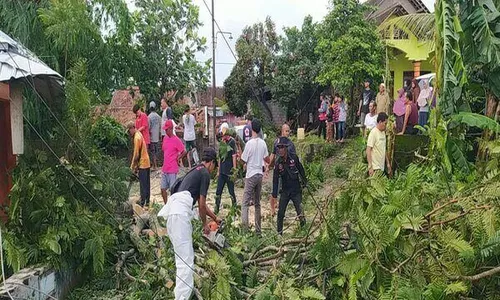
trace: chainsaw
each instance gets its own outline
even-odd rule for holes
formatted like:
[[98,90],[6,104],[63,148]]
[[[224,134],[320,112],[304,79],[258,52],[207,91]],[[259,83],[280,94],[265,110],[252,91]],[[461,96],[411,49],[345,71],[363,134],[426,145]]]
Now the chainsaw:
[[226,239],[222,233],[225,227],[225,222],[223,221],[219,224],[218,225],[215,221],[211,221],[208,225],[211,231],[207,234],[203,234],[203,236],[210,246],[219,252],[222,252],[223,249],[231,247],[230,246],[226,241]]

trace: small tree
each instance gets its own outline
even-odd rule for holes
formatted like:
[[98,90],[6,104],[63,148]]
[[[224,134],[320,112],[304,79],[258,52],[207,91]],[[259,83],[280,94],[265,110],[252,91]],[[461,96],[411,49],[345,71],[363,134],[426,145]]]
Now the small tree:
[[333,8],[325,18],[320,30],[318,45],[315,51],[321,55],[321,70],[317,78],[321,84],[332,85],[336,89],[346,94],[350,95],[350,101],[354,100],[354,89],[356,85],[361,83],[366,77],[368,77],[378,81],[384,73],[384,48],[377,34],[375,26],[365,19],[365,13],[369,11],[370,7],[364,4],[360,4],[358,0],[332,0]]

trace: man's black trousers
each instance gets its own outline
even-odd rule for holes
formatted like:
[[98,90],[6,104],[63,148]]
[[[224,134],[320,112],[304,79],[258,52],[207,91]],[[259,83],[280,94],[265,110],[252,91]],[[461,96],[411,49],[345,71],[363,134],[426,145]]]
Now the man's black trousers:
[[149,205],[150,199],[150,168],[144,169],[139,168],[138,170],[138,174],[140,186],[141,203],[140,201],[141,206]]
[[292,193],[283,191],[280,196],[278,209],[277,222],[277,230],[279,234],[282,234],[283,228],[283,223],[287,206],[290,201],[292,201],[294,205],[296,212],[299,217],[301,225],[302,227],[305,223],[305,218],[302,211],[302,204],[301,206],[302,198],[302,192],[296,192]]

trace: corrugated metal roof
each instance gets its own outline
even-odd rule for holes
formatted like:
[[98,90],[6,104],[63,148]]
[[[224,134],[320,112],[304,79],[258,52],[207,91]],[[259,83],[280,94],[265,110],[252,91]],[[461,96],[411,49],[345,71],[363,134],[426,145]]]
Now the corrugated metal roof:
[[58,85],[62,85],[62,76],[50,68],[30,51],[20,43],[17,42],[2,31],[0,31],[0,81],[8,81],[28,77],[34,77],[42,75],[50,76],[57,80]]

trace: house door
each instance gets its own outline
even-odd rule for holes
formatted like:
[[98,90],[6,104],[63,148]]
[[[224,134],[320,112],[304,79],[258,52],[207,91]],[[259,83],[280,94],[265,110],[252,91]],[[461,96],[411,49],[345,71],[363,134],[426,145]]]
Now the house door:
[[10,103],[5,94],[8,94],[8,85],[0,84],[0,102],[0,219],[6,223],[7,217],[3,208],[9,204],[8,196],[12,185],[12,179],[10,175],[12,169],[15,165],[15,158],[12,152],[11,126],[10,119]]

